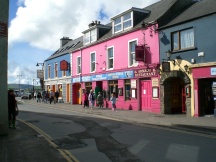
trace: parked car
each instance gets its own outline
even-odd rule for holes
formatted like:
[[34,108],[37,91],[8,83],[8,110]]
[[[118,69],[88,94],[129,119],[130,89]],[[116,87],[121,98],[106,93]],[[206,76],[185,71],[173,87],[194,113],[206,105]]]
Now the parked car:
[[29,99],[29,101],[32,97],[32,94],[30,93],[23,93],[21,97],[21,99]]

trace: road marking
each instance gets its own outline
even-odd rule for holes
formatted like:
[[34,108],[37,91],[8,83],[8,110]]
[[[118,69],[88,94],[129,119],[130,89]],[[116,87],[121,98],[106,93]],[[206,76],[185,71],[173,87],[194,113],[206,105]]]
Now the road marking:
[[47,140],[50,145],[59,151],[62,156],[69,162],[78,162],[80,161],[67,150],[62,149],[58,149],[58,147],[53,141],[52,143],[52,138],[47,134],[43,131],[34,125],[21,119],[17,118],[17,120],[25,124],[34,130],[38,133],[42,135],[45,139],[46,140]]

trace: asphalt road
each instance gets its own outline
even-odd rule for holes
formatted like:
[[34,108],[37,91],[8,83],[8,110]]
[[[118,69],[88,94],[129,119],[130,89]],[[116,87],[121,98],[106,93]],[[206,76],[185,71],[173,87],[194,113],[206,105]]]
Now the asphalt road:
[[69,156],[80,162],[161,162],[216,162],[216,156],[215,152],[216,146],[216,137],[211,137],[203,135],[197,135],[192,133],[179,130],[167,129],[160,127],[151,126],[143,124],[139,124],[124,122],[96,116],[92,114],[85,114],[77,112],[72,112],[68,110],[54,109],[48,104],[39,104],[37,105],[23,104],[18,106],[20,110],[19,119],[21,120],[42,134],[50,142],[52,142],[56,145],[58,149],[66,150],[70,154]]

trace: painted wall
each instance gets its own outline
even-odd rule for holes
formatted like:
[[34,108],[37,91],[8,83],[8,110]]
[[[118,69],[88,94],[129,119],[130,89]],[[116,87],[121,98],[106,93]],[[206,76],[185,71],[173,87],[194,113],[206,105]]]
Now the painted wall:
[[[58,65],[58,78],[61,78],[63,73],[62,72],[61,70],[60,72],[60,61],[65,60],[70,63],[70,54],[66,54],[64,55],[59,57],[46,61],[45,62],[45,80],[49,79],[48,78],[48,66],[50,65],[51,72],[50,79],[54,79],[54,66],[56,62]],[[66,70],[66,76],[70,76],[70,68],[67,72]]]
[[[119,70],[128,68],[128,59],[129,61],[128,54],[128,42],[133,40],[137,40],[138,44],[143,44],[144,42],[144,36],[142,32],[140,31],[136,31],[120,37],[117,37],[113,39],[96,45],[82,50],[82,75],[90,75],[90,53],[95,51],[96,55],[96,72],[94,73],[101,73]],[[146,43],[150,48],[151,53],[148,53],[147,56],[148,63],[158,63],[159,61],[159,52],[158,39],[158,35],[153,32],[153,36],[150,36],[150,31],[149,29],[145,31],[145,37]],[[107,50],[110,46],[114,48],[114,69],[112,70],[108,70],[107,67]],[[77,51],[72,54],[72,75],[73,77],[78,76],[77,73],[77,56],[81,56],[81,51]],[[139,66],[144,64],[141,62],[139,62]]]

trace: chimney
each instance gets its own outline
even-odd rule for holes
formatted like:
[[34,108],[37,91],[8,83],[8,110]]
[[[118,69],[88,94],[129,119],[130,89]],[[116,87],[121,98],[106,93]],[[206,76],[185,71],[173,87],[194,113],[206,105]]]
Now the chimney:
[[73,39],[69,39],[69,37],[64,37],[60,39],[60,47],[64,46],[65,44],[72,40]]

